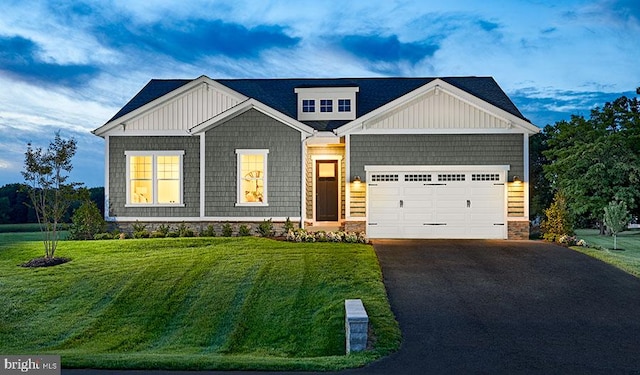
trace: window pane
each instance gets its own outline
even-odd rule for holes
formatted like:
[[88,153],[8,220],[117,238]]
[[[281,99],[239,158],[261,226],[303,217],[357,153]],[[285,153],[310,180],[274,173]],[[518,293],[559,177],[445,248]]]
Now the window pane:
[[158,180],[158,203],[163,204],[174,204],[180,202],[180,191],[179,180]]
[[158,179],[179,179],[179,156],[158,156],[157,161]]
[[315,100],[303,100],[303,112],[315,112]]
[[323,112],[331,112],[333,111],[332,106],[333,101],[329,99],[322,99],[320,102],[320,111]]
[[152,180],[131,180],[131,195],[130,199],[131,203],[149,204],[153,203],[153,195]]
[[130,160],[130,169],[131,167],[130,176],[133,179],[152,179],[152,156],[132,156]]
[[265,173],[264,168],[264,154],[246,154],[240,156],[241,169],[240,182],[240,203],[247,203],[264,202],[264,177]]
[[350,112],[351,110],[351,100],[349,99],[339,99],[338,102],[338,111],[341,112]]

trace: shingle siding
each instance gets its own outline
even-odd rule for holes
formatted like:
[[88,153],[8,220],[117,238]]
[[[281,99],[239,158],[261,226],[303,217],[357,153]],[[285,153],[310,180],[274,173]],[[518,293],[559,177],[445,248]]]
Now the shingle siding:
[[[206,148],[205,197],[205,215],[209,217],[301,217],[301,137],[300,132],[267,116],[256,110],[250,110],[207,131],[205,135]],[[267,207],[236,207],[237,196],[237,160],[236,149],[268,149],[267,182]]]
[[456,135],[442,134],[396,135],[350,135],[350,180],[359,175],[364,181],[365,175],[364,165],[510,165],[509,177],[523,176],[524,165],[523,160],[523,134],[460,134]]
[[[111,136],[109,140],[109,210],[110,216],[123,217],[199,217],[199,212],[199,137],[180,137],[155,136],[147,137],[129,137]],[[184,151],[183,160],[183,199],[184,207],[125,207],[126,201],[126,180],[127,176],[125,151],[167,151],[174,150]]]

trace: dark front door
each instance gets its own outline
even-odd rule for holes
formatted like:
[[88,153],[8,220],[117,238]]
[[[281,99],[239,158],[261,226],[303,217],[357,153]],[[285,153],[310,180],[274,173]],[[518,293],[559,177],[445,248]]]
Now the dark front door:
[[338,162],[334,160],[332,161],[324,161],[318,160],[316,163],[316,221],[338,221]]

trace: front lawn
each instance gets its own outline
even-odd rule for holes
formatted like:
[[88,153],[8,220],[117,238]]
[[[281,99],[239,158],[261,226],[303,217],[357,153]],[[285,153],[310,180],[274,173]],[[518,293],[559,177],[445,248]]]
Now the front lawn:
[[613,250],[613,236],[600,236],[598,230],[586,229],[576,230],[576,237],[585,240],[589,246],[586,248],[576,246],[571,248],[613,265],[640,278],[640,230],[636,230],[626,231],[618,234],[617,243],[617,247],[622,250]]
[[[371,246],[354,244],[316,243],[291,243],[258,238],[169,238],[161,239],[94,241],[62,241],[56,255],[73,259],[68,263],[50,268],[28,269],[16,266],[42,254],[42,243],[0,241],[0,354],[60,354],[64,367],[77,367],[129,369],[191,369],[333,370],[364,365],[397,349],[400,341],[399,329],[390,309],[376,256]],[[374,340],[372,351],[345,356],[344,299],[361,298],[369,315]]]

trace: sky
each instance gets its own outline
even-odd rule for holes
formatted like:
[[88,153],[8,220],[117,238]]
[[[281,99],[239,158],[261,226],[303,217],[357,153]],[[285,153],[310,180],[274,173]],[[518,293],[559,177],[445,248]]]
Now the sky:
[[24,181],[20,173],[28,143],[45,149],[58,131],[63,138],[76,138],[78,149],[70,179],[90,187],[104,186],[104,140],[89,133],[105,123],[152,78],[195,78],[204,75],[215,78],[294,78],[492,76],[531,122],[540,127],[578,115],[589,116],[590,110],[623,95],[633,96],[640,83],[640,1],[636,0],[503,0],[394,1],[390,0],[263,1],[259,0],[205,1],[131,0],[78,1],[52,0],[44,1],[3,0],[0,21],[0,185]]

